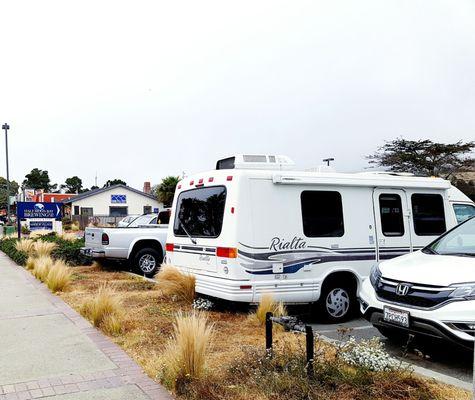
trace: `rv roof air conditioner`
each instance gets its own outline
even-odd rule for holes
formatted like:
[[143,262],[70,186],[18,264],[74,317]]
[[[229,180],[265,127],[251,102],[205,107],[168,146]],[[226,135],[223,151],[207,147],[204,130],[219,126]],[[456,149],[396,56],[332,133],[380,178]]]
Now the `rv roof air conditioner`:
[[228,169],[252,169],[275,170],[290,170],[295,164],[289,157],[282,155],[260,155],[240,154],[234,156],[218,160],[216,167],[217,170]]

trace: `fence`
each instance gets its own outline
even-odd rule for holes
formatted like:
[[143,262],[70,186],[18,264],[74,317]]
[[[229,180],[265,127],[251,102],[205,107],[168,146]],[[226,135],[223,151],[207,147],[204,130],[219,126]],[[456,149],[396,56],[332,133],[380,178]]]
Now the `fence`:
[[121,216],[97,215],[93,216],[81,215],[73,215],[72,218],[73,223],[78,223],[81,230],[86,229],[84,228],[90,226],[105,227],[115,227],[119,221],[125,217]]

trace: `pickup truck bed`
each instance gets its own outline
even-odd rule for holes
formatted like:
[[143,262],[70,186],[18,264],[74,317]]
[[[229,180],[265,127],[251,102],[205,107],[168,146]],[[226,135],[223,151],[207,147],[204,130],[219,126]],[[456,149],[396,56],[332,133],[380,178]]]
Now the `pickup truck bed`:
[[90,256],[95,259],[123,261],[127,261],[137,272],[147,276],[153,276],[158,270],[164,258],[168,225],[148,225],[138,227],[128,228],[86,228],[85,233],[85,246],[82,250],[82,253]]

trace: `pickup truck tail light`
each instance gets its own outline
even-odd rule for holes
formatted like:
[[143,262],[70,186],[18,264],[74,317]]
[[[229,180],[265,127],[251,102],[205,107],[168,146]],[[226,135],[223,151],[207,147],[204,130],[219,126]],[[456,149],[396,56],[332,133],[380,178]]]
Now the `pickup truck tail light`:
[[174,250],[174,244],[172,243],[166,243],[166,252],[173,252]]
[[102,245],[109,245],[109,236],[105,233],[103,233],[102,236]]
[[216,256],[220,257],[229,258],[237,258],[237,250],[236,248],[232,248],[218,247],[216,251]]

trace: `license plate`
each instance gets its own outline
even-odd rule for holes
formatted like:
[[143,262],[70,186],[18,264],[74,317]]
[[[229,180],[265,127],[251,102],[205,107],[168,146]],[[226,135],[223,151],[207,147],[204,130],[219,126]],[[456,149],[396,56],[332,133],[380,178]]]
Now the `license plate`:
[[408,328],[409,326],[409,312],[392,308],[386,307],[384,307],[384,311],[383,318],[384,321],[390,323],[404,327]]
[[83,250],[82,248],[82,253],[87,256],[91,256],[92,254],[92,249],[90,248],[84,248]]

